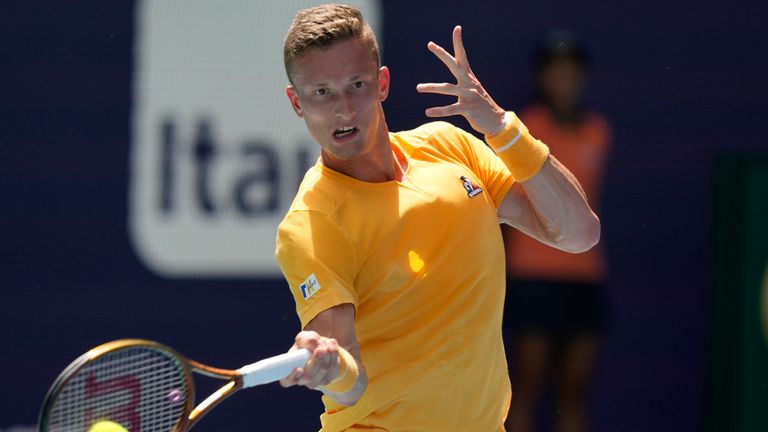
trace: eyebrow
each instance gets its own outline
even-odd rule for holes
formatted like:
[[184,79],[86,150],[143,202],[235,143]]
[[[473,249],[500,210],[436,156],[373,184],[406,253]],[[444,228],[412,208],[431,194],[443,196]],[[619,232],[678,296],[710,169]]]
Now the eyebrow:
[[[312,84],[312,87],[325,87],[329,86],[329,84],[324,82],[319,82],[321,83]],[[350,78],[349,81],[350,82],[356,81],[362,78],[363,76],[362,77],[361,73]]]

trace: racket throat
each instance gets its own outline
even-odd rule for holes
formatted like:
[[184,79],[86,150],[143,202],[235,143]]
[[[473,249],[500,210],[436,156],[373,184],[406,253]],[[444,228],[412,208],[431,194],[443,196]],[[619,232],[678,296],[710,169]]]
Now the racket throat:
[[190,429],[192,427],[207,413],[241,388],[242,384],[241,380],[234,380],[227,383],[210,395],[193,409],[189,415],[189,422],[186,429]]

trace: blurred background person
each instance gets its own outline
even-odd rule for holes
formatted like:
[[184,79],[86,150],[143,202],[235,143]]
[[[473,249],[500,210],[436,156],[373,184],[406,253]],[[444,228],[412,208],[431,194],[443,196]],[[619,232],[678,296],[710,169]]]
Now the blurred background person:
[[[600,336],[606,322],[607,306],[604,284],[606,276],[606,261],[601,244],[582,254],[569,254],[547,246],[515,230],[503,227],[508,259],[508,288],[504,321],[507,352],[509,356],[513,395],[507,427],[510,432],[527,432],[536,430],[536,412],[551,388],[554,404],[553,429],[558,432],[588,431],[587,420],[589,393],[597,356]],[[536,89],[533,102],[521,111],[520,116],[534,136],[546,143],[556,157],[569,167],[581,184],[593,209],[599,213],[600,190],[611,140],[610,129],[604,117],[584,106],[583,97],[590,60],[583,43],[571,31],[551,30],[542,35],[534,51],[533,62]]]

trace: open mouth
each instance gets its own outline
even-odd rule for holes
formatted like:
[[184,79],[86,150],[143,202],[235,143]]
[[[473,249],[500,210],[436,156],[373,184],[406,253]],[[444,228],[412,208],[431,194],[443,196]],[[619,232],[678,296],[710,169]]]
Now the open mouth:
[[352,134],[356,133],[358,129],[355,127],[345,127],[335,130],[334,135],[337,138],[341,138],[352,135]]

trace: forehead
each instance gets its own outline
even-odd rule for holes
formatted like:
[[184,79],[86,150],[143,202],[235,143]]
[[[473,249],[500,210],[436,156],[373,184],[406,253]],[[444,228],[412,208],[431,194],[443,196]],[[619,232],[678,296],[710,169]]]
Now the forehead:
[[355,38],[347,40],[336,42],[328,47],[311,48],[300,56],[294,59],[292,67],[292,75],[297,85],[310,85],[318,83],[326,83],[340,81],[345,81],[353,77],[368,75],[377,71],[377,62],[369,44],[360,38]]

